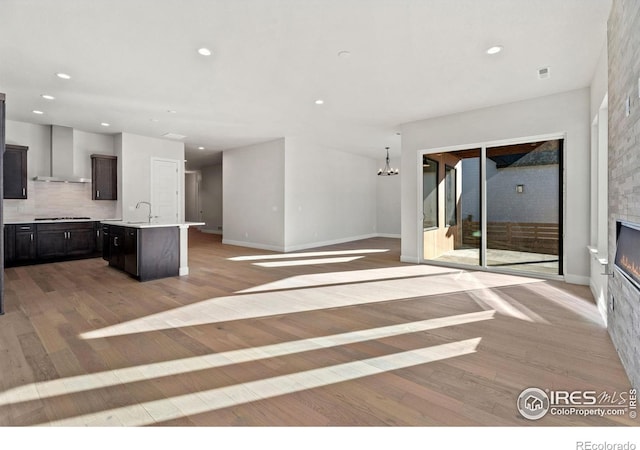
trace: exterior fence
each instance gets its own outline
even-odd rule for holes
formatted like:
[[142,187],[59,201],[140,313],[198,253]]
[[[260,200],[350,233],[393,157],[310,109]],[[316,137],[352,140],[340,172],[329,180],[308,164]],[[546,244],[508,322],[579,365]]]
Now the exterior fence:
[[[559,243],[559,226],[555,223],[524,223],[502,222],[487,222],[487,248],[494,249],[517,251],[558,255]],[[464,220],[462,228],[462,239],[463,245],[477,248],[480,244],[480,223]]]

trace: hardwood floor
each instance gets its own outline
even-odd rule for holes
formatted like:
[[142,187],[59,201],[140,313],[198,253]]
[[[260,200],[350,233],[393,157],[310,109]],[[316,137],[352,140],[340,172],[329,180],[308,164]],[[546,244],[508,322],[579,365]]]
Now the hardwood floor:
[[589,417],[548,415],[534,422],[523,418],[516,409],[517,397],[526,388],[627,392],[631,387],[587,287],[529,278],[399,263],[399,239],[377,238],[284,255],[221,244],[220,237],[190,230],[189,275],[140,283],[96,259],[5,269],[5,315],[0,319],[0,425],[232,426],[331,425],[468,426],[563,426],[638,425],[630,416]]

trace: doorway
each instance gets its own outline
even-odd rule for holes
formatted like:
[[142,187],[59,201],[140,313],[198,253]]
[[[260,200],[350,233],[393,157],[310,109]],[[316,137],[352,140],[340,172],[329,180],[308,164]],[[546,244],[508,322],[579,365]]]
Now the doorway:
[[202,213],[200,205],[200,184],[201,176],[200,171],[185,171],[185,220],[189,222],[198,222],[202,221]]
[[562,236],[563,198],[562,180],[563,166],[563,137],[491,143],[465,148],[456,148],[420,152],[421,175],[420,179],[422,199],[420,207],[423,220],[421,261],[431,263],[458,267],[522,273],[552,277],[563,274]]
[[179,160],[172,160],[156,158],[152,158],[151,163],[151,202],[153,210],[153,214],[156,218],[158,223],[177,223],[181,221],[179,212],[180,208],[179,191],[180,193],[179,164]]

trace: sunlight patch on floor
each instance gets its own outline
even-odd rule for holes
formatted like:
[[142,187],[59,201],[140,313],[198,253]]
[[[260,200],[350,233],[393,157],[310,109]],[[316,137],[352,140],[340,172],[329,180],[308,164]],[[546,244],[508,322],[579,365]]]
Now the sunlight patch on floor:
[[437,361],[475,353],[482,338],[474,338],[435,346],[422,348],[388,355],[269,378],[187,394],[67,418],[46,423],[46,425],[56,426],[107,425],[112,421],[114,425],[141,426],[194,415],[234,406],[334,384]]
[[263,292],[277,290],[324,286],[336,284],[357,283],[367,281],[373,281],[398,278],[425,276],[437,274],[442,274],[459,273],[461,269],[454,269],[436,266],[422,265],[404,265],[395,267],[321,273],[299,275],[237,291],[239,293]]
[[538,296],[542,296],[545,300],[553,303],[574,314],[576,314],[592,323],[596,324],[602,328],[606,328],[602,317],[595,305],[595,299],[593,303],[571,293],[548,284],[528,288]]
[[364,254],[381,253],[388,252],[390,249],[359,249],[355,250],[327,251],[321,251],[297,253],[275,254],[255,255],[239,256],[228,258],[231,261],[249,261],[268,260],[279,259],[302,258],[325,256],[337,256],[341,255]]
[[448,274],[331,286],[326,286],[296,290],[246,294],[239,296],[227,296],[208,299],[188,305],[79,334],[82,339],[91,339],[161,330],[165,329],[212,324],[221,322],[312,311],[328,308],[336,308],[431,296],[436,296],[467,291],[471,289],[491,288],[530,283],[540,283],[539,279],[493,274],[486,272],[474,272],[462,276]]
[[503,292],[489,289],[482,289],[469,292],[469,294],[479,306],[485,309],[494,310],[498,313],[524,321],[548,324],[550,323],[541,316],[530,309],[514,298],[509,296]]
[[403,334],[413,333],[493,319],[495,311],[481,311],[477,312],[437,318],[394,325],[274,344],[155,363],[112,370],[33,383],[8,390],[0,394],[0,407],[16,402],[30,401],[102,388],[191,372],[210,369],[235,364],[282,356],[395,336]]

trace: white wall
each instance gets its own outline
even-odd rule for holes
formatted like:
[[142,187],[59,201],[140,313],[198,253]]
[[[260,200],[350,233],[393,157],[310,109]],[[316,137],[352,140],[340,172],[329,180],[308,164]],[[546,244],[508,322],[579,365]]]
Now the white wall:
[[238,148],[223,152],[223,220],[224,226],[223,243],[280,251],[284,251],[285,240],[284,225],[285,142],[283,138],[274,141]]
[[91,178],[91,154],[115,155],[115,151],[114,147],[115,143],[114,135],[99,134],[73,130],[73,142],[74,150],[73,157],[75,172],[76,176],[87,178]]
[[590,245],[597,253],[590,254],[590,287],[605,324],[607,322],[608,275],[606,275],[607,266],[602,264],[600,260],[608,258],[608,226],[614,226],[608,223],[609,219],[608,202],[608,107],[608,61],[607,46],[605,42],[595,71],[590,90],[590,117],[592,121],[591,146],[590,197]]
[[402,173],[396,176],[376,176],[377,202],[377,234],[382,236],[399,238],[401,230],[401,181]]
[[200,196],[201,200],[202,219],[206,224],[201,230],[216,233],[222,233],[223,229],[223,178],[222,163],[210,166],[202,167],[201,170]]
[[119,172],[118,185],[118,203],[121,208],[122,219],[126,221],[142,221],[147,219],[148,210],[143,208],[136,210],[135,205],[140,201],[151,201],[151,158],[160,158],[178,161],[179,199],[179,221],[184,221],[184,144],[180,142],[142,136],[126,133],[122,133],[115,137],[115,153],[118,158],[118,168]]
[[47,126],[7,120],[5,132],[6,136],[6,144],[12,144],[26,146],[30,147],[27,153],[27,172],[29,180],[38,175],[50,175],[50,171],[51,159],[50,155],[51,141],[51,127]]
[[589,261],[584,252],[589,240],[589,148],[590,132],[589,107],[590,91],[586,88],[545,97],[404,124],[401,128],[402,136],[401,183],[402,203],[401,244],[403,261],[418,262],[418,254],[417,171],[417,155],[420,150],[480,143],[561,133],[566,133],[565,148],[565,279],[570,282],[589,284]]
[[287,251],[318,246],[370,237],[376,233],[377,225],[376,200],[377,194],[377,167],[374,159],[319,146],[314,143],[295,138],[287,138],[285,158],[285,246]]

